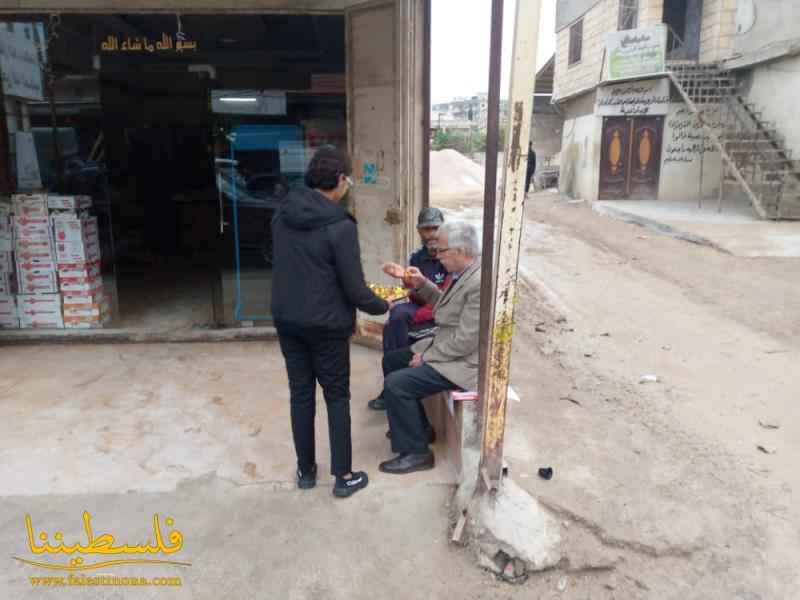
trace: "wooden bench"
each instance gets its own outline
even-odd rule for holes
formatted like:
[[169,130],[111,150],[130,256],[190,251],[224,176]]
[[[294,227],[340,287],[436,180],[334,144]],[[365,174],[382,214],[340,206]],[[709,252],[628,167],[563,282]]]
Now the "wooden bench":
[[477,478],[481,441],[480,411],[477,400],[460,400],[450,401],[448,392],[443,392],[426,397],[423,402],[429,419],[437,433],[437,461],[444,461],[451,467],[454,477],[458,483]]

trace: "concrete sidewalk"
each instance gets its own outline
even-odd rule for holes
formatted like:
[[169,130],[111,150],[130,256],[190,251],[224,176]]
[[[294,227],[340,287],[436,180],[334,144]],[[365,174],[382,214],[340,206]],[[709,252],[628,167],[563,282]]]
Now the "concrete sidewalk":
[[33,586],[28,577],[65,575],[16,562],[11,556],[64,564],[65,554],[34,558],[28,546],[24,516],[30,513],[35,531],[62,532],[65,543],[87,543],[80,516],[90,512],[96,535],[109,531],[119,543],[140,544],[153,535],[153,513],[172,518],[184,537],[184,548],[169,559],[191,563],[192,567],[128,565],[104,568],[86,575],[182,577],[182,588],[64,588],[60,598],[330,598],[419,597],[407,591],[416,580],[424,597],[444,598],[452,594],[453,577],[470,586],[489,581],[465,553],[447,544],[447,506],[455,483],[452,470],[440,462],[433,471],[398,477],[379,473],[377,463],[391,456],[385,414],[368,411],[365,403],[380,389],[380,353],[353,346],[353,419],[354,468],[368,470],[371,486],[350,499],[338,500],[331,495],[326,417],[320,393],[316,435],[321,482],[315,491],[296,491],[294,477],[295,460],[289,425],[288,391],[283,362],[276,343],[253,343],[7,347],[0,349],[0,542],[5,564],[0,570],[0,598],[52,598],[53,590]]
[[737,203],[725,203],[722,212],[718,212],[716,202],[705,201],[700,208],[697,201],[660,201],[626,200],[622,201],[597,201],[592,204],[593,210],[599,214],[621,219],[673,237],[694,243],[711,246],[736,256],[753,258],[762,257],[800,257],[800,221],[765,221],[758,218],[750,206]]

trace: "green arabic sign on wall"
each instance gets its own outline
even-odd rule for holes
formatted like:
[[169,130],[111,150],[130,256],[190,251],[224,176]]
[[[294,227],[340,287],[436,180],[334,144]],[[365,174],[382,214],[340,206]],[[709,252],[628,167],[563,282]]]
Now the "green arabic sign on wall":
[[665,54],[667,35],[667,30],[663,23],[652,27],[608,33],[606,45],[607,51],[607,67],[606,80],[611,81],[658,74],[665,72]]

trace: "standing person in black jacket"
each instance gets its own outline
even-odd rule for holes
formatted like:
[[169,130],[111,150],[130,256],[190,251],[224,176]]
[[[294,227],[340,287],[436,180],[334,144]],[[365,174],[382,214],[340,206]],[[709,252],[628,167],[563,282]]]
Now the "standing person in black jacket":
[[273,251],[272,311],[287,369],[290,389],[292,430],[298,461],[298,488],[307,489],[315,487],[317,474],[314,428],[316,402],[315,387],[317,380],[322,388],[327,407],[331,457],[331,473],[336,479],[333,492],[337,497],[346,497],[367,486],[369,476],[363,471],[352,472],[350,405],[350,339],[356,325],[356,309],[375,315],[385,314],[392,304],[375,295],[365,284],[355,219],[340,205],[352,185],[352,165],[347,153],[325,146],[314,154],[305,177],[306,187],[292,188],[272,223]]
[[534,150],[531,142],[529,142],[528,155],[528,159],[526,172],[525,189],[526,195],[529,191],[532,180],[536,170],[536,154]]

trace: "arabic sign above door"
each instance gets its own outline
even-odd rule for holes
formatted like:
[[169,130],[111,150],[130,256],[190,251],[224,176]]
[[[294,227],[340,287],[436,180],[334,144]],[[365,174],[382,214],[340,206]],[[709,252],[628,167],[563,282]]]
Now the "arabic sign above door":
[[665,73],[665,54],[667,38],[667,30],[665,25],[659,24],[651,27],[607,33],[606,46],[607,65],[606,74],[606,80],[612,81]]
[[0,73],[2,77],[2,88],[5,95],[18,97],[33,100],[43,100],[43,89],[41,68],[39,62],[39,54],[36,37],[40,40],[44,40],[44,30],[42,25],[22,22],[10,22],[0,24]]
[[198,42],[186,40],[182,33],[173,38],[173,36],[165,33],[163,33],[160,40],[151,40],[147,37],[129,37],[121,38],[117,36],[109,35],[101,44],[101,50],[104,52],[147,52],[151,53],[160,52],[171,52],[182,53],[185,51],[197,51],[198,47]]
[[670,84],[667,78],[663,77],[658,79],[643,80],[611,85],[600,86],[597,90],[595,113],[600,116],[631,116],[654,115],[666,115],[669,109],[670,95]]

